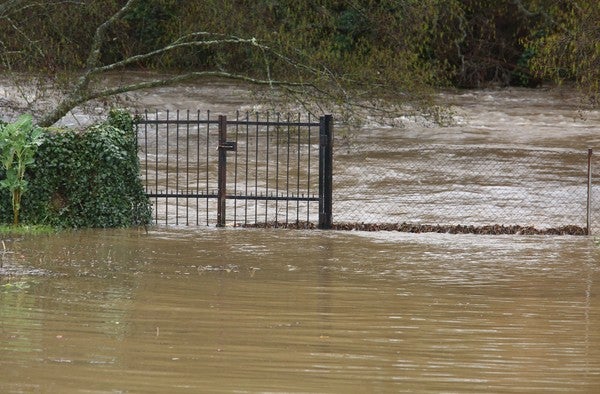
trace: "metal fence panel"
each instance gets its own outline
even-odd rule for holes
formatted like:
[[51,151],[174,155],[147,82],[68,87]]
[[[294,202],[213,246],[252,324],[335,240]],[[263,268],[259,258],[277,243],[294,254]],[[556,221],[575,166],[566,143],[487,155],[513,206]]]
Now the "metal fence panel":
[[142,181],[153,204],[154,217],[156,224],[175,225],[221,225],[244,226],[267,225],[297,225],[319,222],[319,158],[320,154],[319,121],[309,118],[302,119],[300,115],[289,116],[237,113],[232,117],[215,116],[208,112],[165,112],[146,113],[137,117],[138,146]]

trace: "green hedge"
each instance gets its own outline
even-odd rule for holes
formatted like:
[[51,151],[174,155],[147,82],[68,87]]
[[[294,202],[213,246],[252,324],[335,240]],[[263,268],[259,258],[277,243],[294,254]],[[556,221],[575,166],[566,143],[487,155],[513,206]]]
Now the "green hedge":
[[[35,161],[27,171],[29,186],[22,200],[21,222],[28,224],[44,224],[68,228],[93,227],[120,227],[144,225],[151,223],[151,206],[139,179],[139,163],[136,150],[136,140],[132,117],[128,113],[120,111],[112,111],[106,122],[81,131],[72,129],[48,130],[36,155]],[[0,190],[0,223],[10,223],[12,219],[11,195],[5,190]]]

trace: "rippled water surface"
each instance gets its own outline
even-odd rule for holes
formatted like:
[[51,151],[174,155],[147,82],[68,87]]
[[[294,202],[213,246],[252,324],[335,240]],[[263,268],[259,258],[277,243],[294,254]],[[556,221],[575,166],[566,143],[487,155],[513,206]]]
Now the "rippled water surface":
[[4,268],[31,270],[30,275],[0,278],[0,392],[415,392],[594,391],[600,386],[600,308],[598,296],[600,250],[591,238],[502,236],[223,229],[208,228],[197,230],[153,229],[147,235],[143,230],[83,231],[15,241],[6,246],[15,253],[4,258]]
[[[600,280],[600,248],[595,237],[504,236],[236,229],[156,227],[151,229],[77,231],[20,239],[4,239],[0,251],[0,393],[65,393],[328,392],[597,392],[600,388],[600,307],[596,293]],[[352,140],[358,144],[406,144],[499,145],[511,147],[585,150],[598,144],[599,111],[581,112],[577,101],[568,91],[528,90],[445,92],[440,99],[454,106],[456,124],[445,129],[410,122],[404,130],[369,125]],[[216,113],[249,108],[252,98],[246,89],[211,82],[202,87],[177,86],[138,95],[139,108],[212,110]],[[87,122],[87,116],[75,111],[64,123]]]

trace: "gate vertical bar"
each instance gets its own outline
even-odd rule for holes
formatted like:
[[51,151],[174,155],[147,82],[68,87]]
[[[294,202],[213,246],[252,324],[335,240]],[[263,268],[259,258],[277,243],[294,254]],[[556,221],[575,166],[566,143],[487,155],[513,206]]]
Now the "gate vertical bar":
[[175,180],[176,188],[175,186],[176,191],[175,204],[175,224],[178,225],[179,223],[179,192],[180,194],[179,185],[179,177],[180,145],[179,147],[180,139],[180,126],[179,122],[180,118],[180,113],[178,109],[176,112],[176,136],[175,134],[176,142],[175,169]]
[[226,116],[220,115],[218,119],[219,134],[218,147],[218,191],[217,198],[218,196],[217,209],[217,227],[224,227],[226,218],[225,214],[226,206],[226,171],[227,151],[225,147],[227,139],[227,123]]
[[591,235],[592,233],[591,227],[592,223],[592,164],[592,159],[593,151],[590,147],[588,150],[588,155],[587,159],[588,163],[587,170],[588,170],[587,187],[587,225],[586,232],[587,230],[587,235]]
[[320,130],[319,159],[319,220],[318,229],[330,229],[332,226],[332,211],[333,173],[333,119],[332,115],[326,115],[320,118]]

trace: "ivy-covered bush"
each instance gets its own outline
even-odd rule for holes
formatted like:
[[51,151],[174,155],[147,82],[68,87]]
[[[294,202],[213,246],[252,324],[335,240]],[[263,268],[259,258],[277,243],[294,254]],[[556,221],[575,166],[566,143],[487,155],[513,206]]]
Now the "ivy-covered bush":
[[[132,118],[127,112],[113,111],[105,123],[93,126],[83,131],[71,129],[47,130],[42,143],[39,147],[34,162],[27,171],[29,189],[22,202],[21,222],[31,224],[44,224],[62,227],[119,227],[145,225],[151,222],[151,209],[150,204],[139,179],[139,163],[136,150],[135,132]],[[4,191],[0,191],[0,222],[9,222],[12,212],[10,195]],[[0,179],[5,175],[0,173]]]

